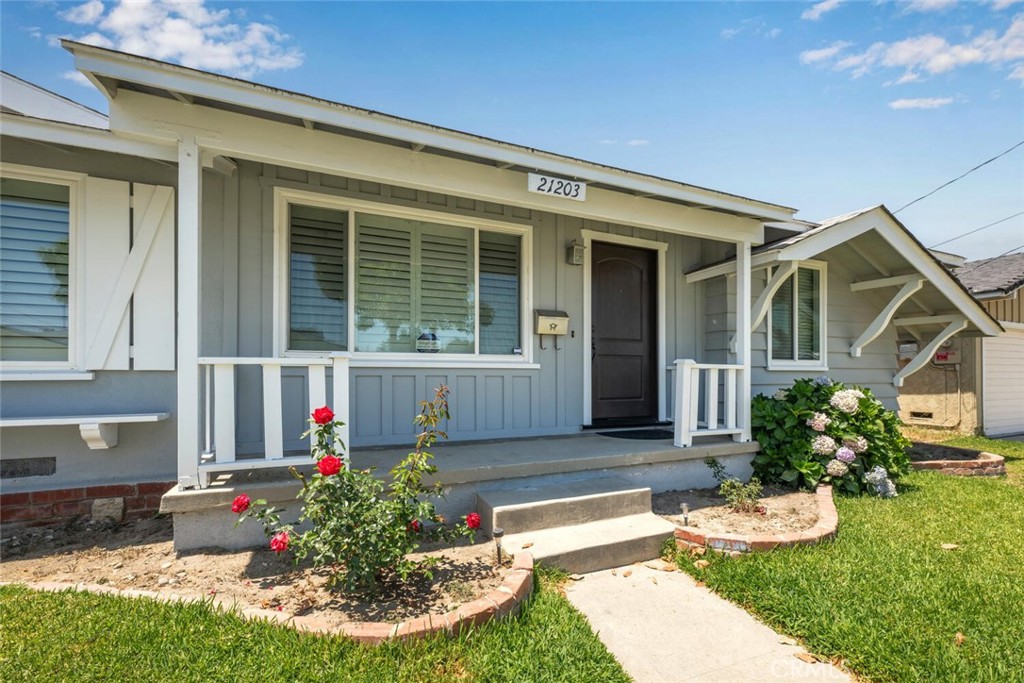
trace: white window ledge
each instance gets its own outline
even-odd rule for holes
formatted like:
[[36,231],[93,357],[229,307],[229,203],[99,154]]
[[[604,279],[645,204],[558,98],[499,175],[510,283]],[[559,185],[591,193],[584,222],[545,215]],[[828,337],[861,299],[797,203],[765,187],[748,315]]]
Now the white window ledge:
[[768,363],[766,370],[771,371],[806,372],[828,372],[829,369],[827,365],[817,364],[776,362]]
[[67,370],[56,370],[52,371],[38,370],[8,370],[0,370],[0,382],[9,381],[73,381],[90,380],[94,379],[94,372]]
[[440,358],[422,359],[400,359],[394,358],[382,359],[353,357],[348,364],[353,368],[426,368],[440,370],[478,369],[505,369],[540,370],[540,364],[520,361],[478,360],[453,360]]

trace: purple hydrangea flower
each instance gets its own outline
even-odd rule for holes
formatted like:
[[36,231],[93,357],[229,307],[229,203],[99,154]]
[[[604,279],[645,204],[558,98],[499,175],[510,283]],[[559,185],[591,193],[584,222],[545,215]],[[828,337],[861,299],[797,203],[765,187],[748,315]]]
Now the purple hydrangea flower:
[[847,464],[852,463],[856,457],[855,451],[845,445],[840,447],[836,453],[836,459]]

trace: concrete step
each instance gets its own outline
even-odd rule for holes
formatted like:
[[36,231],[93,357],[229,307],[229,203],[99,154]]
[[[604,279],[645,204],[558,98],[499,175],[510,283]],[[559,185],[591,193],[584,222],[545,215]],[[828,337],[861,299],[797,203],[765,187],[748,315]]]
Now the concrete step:
[[597,520],[651,512],[651,490],[637,485],[619,477],[609,476],[568,482],[557,485],[538,486],[479,492],[477,498],[477,511],[481,514],[483,530],[490,535],[492,527],[501,527],[508,534],[586,523]]
[[675,525],[650,512],[585,523],[506,535],[501,542],[503,552],[512,554],[522,549],[527,543],[537,562],[560,568],[571,573],[583,573],[621,566],[658,557],[664,540],[673,535]]

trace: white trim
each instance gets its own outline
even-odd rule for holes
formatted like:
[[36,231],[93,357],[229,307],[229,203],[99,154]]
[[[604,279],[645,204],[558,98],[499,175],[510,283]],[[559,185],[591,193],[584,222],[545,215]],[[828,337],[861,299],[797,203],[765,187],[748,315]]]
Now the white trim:
[[759,218],[738,216],[659,200],[624,196],[622,192],[590,186],[586,202],[575,202],[527,191],[526,174],[449,156],[413,151],[406,146],[388,145],[371,140],[316,130],[309,131],[299,125],[269,120],[132,92],[122,90],[111,104],[111,127],[122,135],[160,142],[185,135],[196,135],[207,148],[225,156],[445,194],[672,233],[722,240],[763,241],[763,228]]
[[193,486],[199,479],[200,432],[201,428],[199,367],[198,363],[200,332],[200,291],[202,220],[202,149],[193,138],[184,138],[178,146],[177,219],[177,318],[176,427],[177,469],[179,484],[184,488]]
[[913,282],[924,281],[924,279],[920,274],[916,273],[889,277],[865,281],[851,282],[850,287],[851,292],[855,292],[894,286],[901,286]]
[[69,194],[68,245],[68,353],[67,360],[47,362],[35,361],[0,361],[0,371],[17,371],[38,374],[38,378],[51,371],[83,369],[85,352],[82,331],[78,326],[83,322],[84,290],[84,242],[81,238],[85,225],[85,187],[87,174],[17,164],[1,163],[0,168],[0,177],[68,187]]
[[0,371],[0,382],[17,381],[85,381],[94,379],[94,373],[85,371],[29,371]]
[[1004,327],[1005,331],[1009,332],[1014,331],[1024,331],[1024,323],[1006,322],[1008,321],[1000,321],[1000,324]]
[[856,341],[850,346],[850,356],[855,357],[860,357],[863,349],[881,334],[888,325],[902,303],[912,296],[923,287],[926,281],[923,277],[915,276],[911,279],[905,280],[902,287],[869,325]]
[[[591,279],[592,275],[591,248],[593,242],[604,242],[642,248],[657,251],[657,292],[656,335],[657,341],[656,368],[666,367],[667,304],[666,291],[667,280],[666,267],[666,253],[669,247],[667,243],[585,229],[581,229],[584,248],[583,279],[583,341],[582,346],[583,368],[583,424],[592,424],[592,367],[591,356],[592,334],[591,328],[592,286]],[[656,375],[658,384],[658,419],[664,422],[667,418],[666,381],[664,372],[658,371]]]
[[946,327],[924,347],[917,354],[910,362],[894,375],[893,382],[894,386],[898,388],[903,386],[904,379],[913,374],[924,367],[931,359],[941,344],[951,337],[967,328],[968,324],[966,317],[962,316],[953,316]]
[[[790,371],[799,370],[828,371],[827,329],[828,325],[827,278],[827,263],[823,261],[804,260],[797,263],[797,268],[789,277],[794,278],[793,295],[793,333],[792,337],[794,359],[773,360],[772,347],[772,326],[771,301],[769,300],[766,314],[767,324],[765,331],[766,337],[767,371]],[[801,268],[819,271],[819,360],[797,360],[799,346],[798,331],[799,308],[797,279]]]
[[6,113],[1,113],[0,118],[0,125],[5,136],[52,144],[71,146],[151,159],[163,162],[174,162],[178,159],[172,143],[146,142],[117,136],[109,130],[100,129]]
[[[684,277],[688,285],[721,276],[736,276],[735,256],[725,261],[686,273]],[[751,272],[766,268],[779,261],[780,252],[776,250],[753,254],[751,258]]]
[[[64,41],[63,46],[74,54],[76,68],[88,75],[100,74],[114,79],[146,84],[162,89],[293,117],[300,132],[316,134],[320,131],[308,131],[304,122],[323,123],[405,141],[413,145],[438,148],[509,164],[528,167],[553,174],[610,184],[639,193],[646,193],[779,221],[793,221],[794,209],[640,174],[434,126],[254,84],[69,41]],[[129,93],[119,93],[112,105],[121,101]],[[199,109],[199,106],[174,103],[177,107]],[[112,110],[111,127],[117,126]]]
[[479,230],[517,235],[521,238],[520,324],[522,356],[509,355],[384,353],[350,351],[353,367],[471,367],[484,368],[533,367],[532,320],[532,223],[496,220],[350,198],[317,192],[274,186],[273,326],[273,353],[274,357],[303,358],[324,358],[335,352],[302,351],[288,349],[289,255],[288,206],[296,204],[347,212],[348,261],[347,276],[348,348],[354,348],[357,334],[355,317],[356,261],[355,216],[357,212],[437,223],[472,229],[474,233],[475,320],[474,348],[479,349]]
[[[736,331],[737,341],[735,354],[737,364],[741,366],[737,389],[738,393],[735,418],[740,432],[734,436],[734,440],[748,443],[751,439],[752,352],[752,334],[750,301],[752,292],[751,246],[749,242],[737,243],[736,276]],[[731,406],[727,382],[726,404],[728,410]]]

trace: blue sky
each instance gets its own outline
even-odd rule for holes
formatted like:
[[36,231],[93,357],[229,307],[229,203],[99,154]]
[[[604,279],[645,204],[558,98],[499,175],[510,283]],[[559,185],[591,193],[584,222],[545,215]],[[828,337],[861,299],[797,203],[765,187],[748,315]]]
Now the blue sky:
[[[894,210],[1024,139],[1024,3],[1019,0],[882,2],[827,0],[822,2],[532,3],[445,3],[227,2],[183,3],[82,0],[68,3],[33,1],[0,3],[2,69],[104,111],[106,103],[94,89],[74,77],[71,58],[54,40],[65,36],[531,146],[800,208],[800,218],[816,220],[882,202]],[[1024,210],[1024,150],[1023,146],[898,215],[927,246]],[[941,247],[976,259],[1024,246],[1024,215]]]

